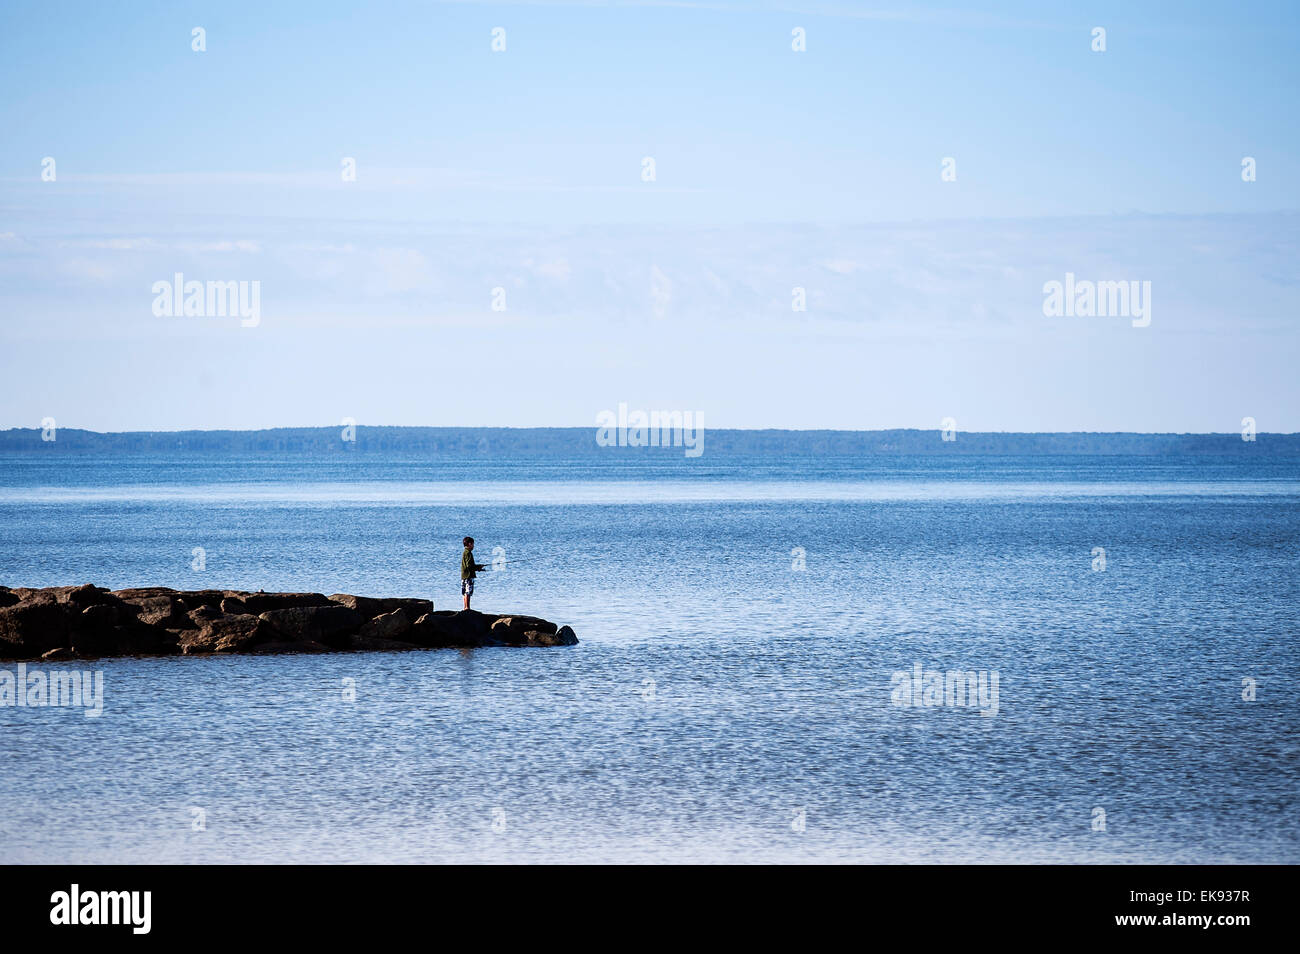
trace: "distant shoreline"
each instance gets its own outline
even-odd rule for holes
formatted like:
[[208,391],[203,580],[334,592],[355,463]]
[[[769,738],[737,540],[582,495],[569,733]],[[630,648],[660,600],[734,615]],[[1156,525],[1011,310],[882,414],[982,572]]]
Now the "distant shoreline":
[[[220,430],[101,432],[59,427],[50,441],[40,428],[17,428],[0,431],[0,453],[289,453],[335,457],[345,454],[433,454],[462,457],[507,457],[680,459],[680,448],[599,446],[595,427],[404,427],[355,425],[347,441],[342,427],[303,427],[256,430]],[[945,441],[940,430],[900,429],[864,431],[708,429],[705,461],[712,457],[765,456],[1028,455],[1300,457],[1300,434],[1257,433],[1254,440],[1244,440],[1240,433],[1198,434],[1156,434],[1125,432],[957,432]]]

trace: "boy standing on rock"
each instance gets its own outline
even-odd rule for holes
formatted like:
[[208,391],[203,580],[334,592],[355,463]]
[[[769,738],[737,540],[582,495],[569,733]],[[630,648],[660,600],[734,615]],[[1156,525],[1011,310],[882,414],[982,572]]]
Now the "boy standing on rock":
[[474,587],[474,582],[477,571],[486,569],[485,565],[475,563],[473,558],[474,538],[466,536],[463,540],[464,549],[461,562],[461,587],[464,609],[469,610]]

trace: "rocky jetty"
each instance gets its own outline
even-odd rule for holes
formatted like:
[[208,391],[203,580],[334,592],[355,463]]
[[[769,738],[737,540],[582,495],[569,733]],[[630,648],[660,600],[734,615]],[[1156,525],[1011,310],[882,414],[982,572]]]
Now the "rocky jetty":
[[110,590],[88,584],[38,589],[0,587],[0,659],[46,659],[179,654],[247,654],[393,650],[502,646],[564,646],[578,643],[574,630],[532,616],[486,614],[475,611],[435,611],[430,600],[407,598],[376,598],[339,594],[250,592],[227,590],[182,591],[162,587]]

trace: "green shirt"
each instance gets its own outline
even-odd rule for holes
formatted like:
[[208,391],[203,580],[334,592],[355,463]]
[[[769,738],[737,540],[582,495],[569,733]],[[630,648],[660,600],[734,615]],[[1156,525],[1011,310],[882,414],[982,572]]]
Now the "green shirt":
[[476,575],[475,564],[472,552],[469,548],[465,548],[463,552],[461,564],[461,576],[462,580],[474,579]]

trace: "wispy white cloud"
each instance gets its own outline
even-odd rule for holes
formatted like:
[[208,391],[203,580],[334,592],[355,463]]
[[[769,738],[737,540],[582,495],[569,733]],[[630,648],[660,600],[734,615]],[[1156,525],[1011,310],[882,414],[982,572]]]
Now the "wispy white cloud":
[[531,259],[526,261],[524,265],[532,267],[536,274],[559,281],[567,281],[571,274],[571,268],[567,260],[561,259],[555,261],[543,262],[533,265]]
[[[101,234],[17,238],[16,230],[0,235],[0,274],[7,299],[69,301],[80,315],[77,288],[93,289],[99,311],[140,312],[143,288],[178,271],[199,280],[261,280],[265,302],[302,314],[317,308],[366,328],[376,313],[421,315],[489,313],[492,288],[507,288],[510,313],[562,324],[589,321],[676,320],[686,324],[799,326],[809,334],[856,327],[918,337],[938,332],[1001,335],[1010,329],[1042,327],[1043,284],[1072,272],[1081,279],[1151,281],[1157,325],[1183,333],[1282,326],[1300,307],[1300,215],[1263,216],[1139,216],[1088,219],[975,221],[884,226],[762,227],[699,230],[683,228],[470,229],[240,222],[241,234],[224,236],[207,230],[156,236],[124,235],[106,223]],[[801,289],[808,310],[794,310],[795,289]]]

